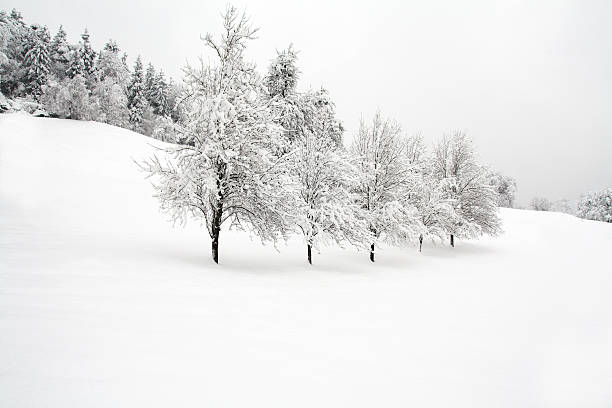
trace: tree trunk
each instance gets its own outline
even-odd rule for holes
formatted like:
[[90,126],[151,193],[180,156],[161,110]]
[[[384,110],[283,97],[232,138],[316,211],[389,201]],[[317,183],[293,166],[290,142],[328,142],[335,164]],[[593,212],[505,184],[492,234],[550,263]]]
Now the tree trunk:
[[221,227],[221,220],[222,212],[220,208],[214,212],[212,222],[212,253],[213,261],[218,264],[218,255],[219,239]]
[[217,178],[216,182],[218,191],[218,198],[216,204],[216,208],[213,209],[213,214],[211,222],[212,242],[212,253],[213,261],[218,264],[218,254],[219,238],[223,213],[223,198],[224,198],[221,181],[224,177],[226,169],[226,164],[222,162],[217,164]]
[[454,247],[454,236],[452,233],[450,236],[450,243],[451,247]]
[[307,244],[307,252],[308,262],[311,266],[312,264],[312,246],[309,244]]
[[218,250],[219,232],[221,231],[217,231],[215,235],[213,236],[212,241],[212,257],[214,262],[218,264]]
[[375,262],[374,253],[375,245],[373,242],[371,245],[370,256],[370,260],[371,262]]

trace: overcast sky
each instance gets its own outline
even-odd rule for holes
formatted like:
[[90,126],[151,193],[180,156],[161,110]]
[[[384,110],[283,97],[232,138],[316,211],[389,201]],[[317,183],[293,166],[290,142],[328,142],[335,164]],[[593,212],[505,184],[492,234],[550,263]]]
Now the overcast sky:
[[[264,71],[275,52],[291,43],[300,51],[301,89],[325,87],[330,91],[350,139],[357,129],[360,117],[370,118],[377,109],[401,122],[406,133],[422,132],[428,142],[456,129],[467,131],[474,140],[484,162],[517,179],[519,204],[527,204],[533,196],[576,199],[579,193],[612,185],[612,1],[467,1],[309,1],[233,1],[251,15],[253,23],[262,30],[246,54]],[[218,33],[226,1],[153,0],[89,1],[67,0],[0,0],[0,9],[19,8],[27,22],[46,24],[54,34],[61,23],[74,43],[86,25],[98,50],[111,37],[132,59],[138,54],[174,77],[180,79],[180,68],[204,52],[199,36],[207,32]]]

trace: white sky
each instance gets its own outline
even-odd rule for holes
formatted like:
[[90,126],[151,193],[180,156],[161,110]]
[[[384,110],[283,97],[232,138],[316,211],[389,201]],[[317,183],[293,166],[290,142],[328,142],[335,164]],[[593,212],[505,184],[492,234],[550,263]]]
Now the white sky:
[[[311,1],[297,2],[274,0],[270,1],[237,1],[232,4],[245,9],[261,32],[247,53],[263,72],[276,51],[292,43],[300,52],[301,88],[325,86],[330,91],[347,129],[346,140],[356,131],[360,117],[370,118],[377,108],[400,121],[408,134],[421,131],[429,142],[456,129],[466,130],[475,140],[483,161],[518,179],[518,202],[525,205],[536,194],[553,199],[578,197],[579,193],[612,185],[612,1],[434,1]],[[86,25],[98,50],[111,37],[133,60],[138,53],[177,79],[183,65],[204,52],[199,34],[220,32],[220,13],[225,9],[226,1],[112,0],[108,1],[48,0],[0,1],[0,9],[19,8],[28,23],[47,24],[53,35],[61,22],[74,43]]]

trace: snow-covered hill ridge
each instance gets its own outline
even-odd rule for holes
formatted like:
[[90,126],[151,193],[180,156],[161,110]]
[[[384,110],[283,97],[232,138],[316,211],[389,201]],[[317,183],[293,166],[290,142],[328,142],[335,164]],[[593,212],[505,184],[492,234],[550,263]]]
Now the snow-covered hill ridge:
[[209,258],[210,239],[197,224],[175,229],[159,211],[152,189],[134,162],[152,155],[161,143],[129,131],[97,123],[36,118],[18,114],[0,115],[0,407],[102,407],[139,406],[396,407],[414,406],[425,407],[609,407],[612,400],[612,275],[608,266],[612,239],[612,225],[554,213],[502,210],[504,235],[471,242],[458,241],[456,248],[428,243],[420,254],[416,248],[381,248],[376,265],[368,261],[366,252],[329,248],[314,256],[315,266],[306,265],[304,245],[297,239],[275,249],[250,240],[246,234],[224,231],[221,236],[221,265],[215,266]]

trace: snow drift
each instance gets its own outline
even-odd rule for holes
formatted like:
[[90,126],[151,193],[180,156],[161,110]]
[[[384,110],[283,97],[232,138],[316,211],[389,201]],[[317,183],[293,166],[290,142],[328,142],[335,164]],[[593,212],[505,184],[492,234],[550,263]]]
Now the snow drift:
[[132,161],[149,157],[160,143],[125,130],[97,123],[35,118],[18,114],[0,115],[0,407],[248,407],[256,406],[277,407],[609,407],[612,402],[612,280],[609,256],[612,245],[612,225],[554,213],[502,210],[504,234],[499,238],[457,243],[455,248],[428,243],[420,254],[416,248],[381,248],[376,265],[369,262],[367,253],[330,247],[314,257],[315,266],[306,265],[304,244],[298,239],[280,247],[264,246],[246,234],[222,231],[219,267],[209,259],[210,240],[197,224],[175,229],[158,210],[152,188]]

